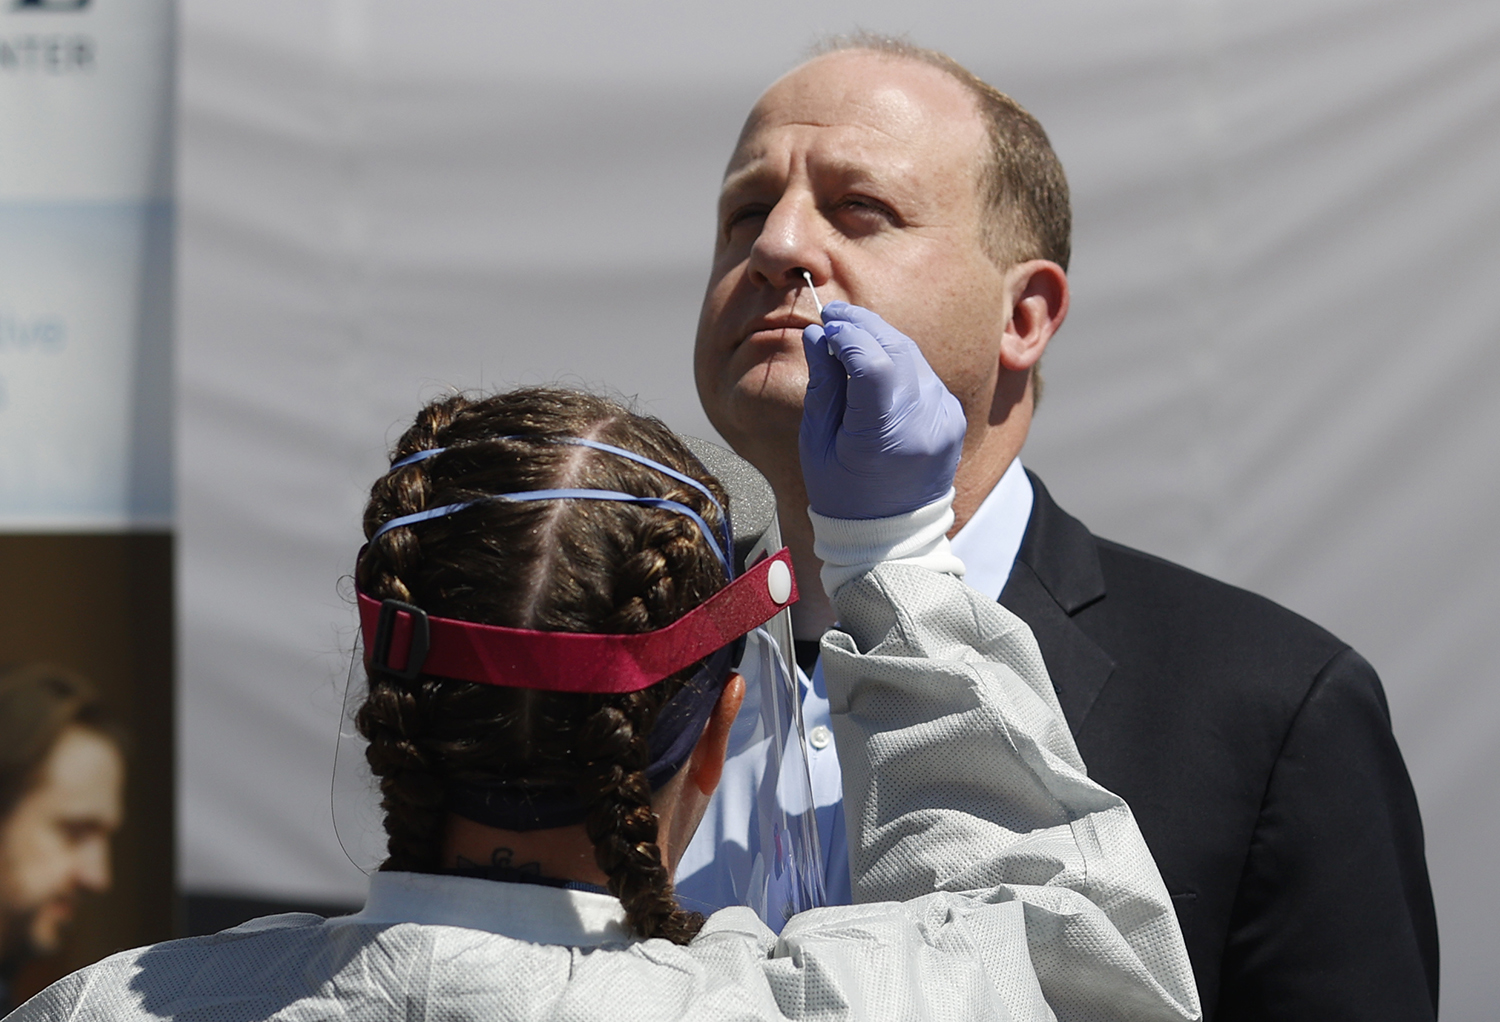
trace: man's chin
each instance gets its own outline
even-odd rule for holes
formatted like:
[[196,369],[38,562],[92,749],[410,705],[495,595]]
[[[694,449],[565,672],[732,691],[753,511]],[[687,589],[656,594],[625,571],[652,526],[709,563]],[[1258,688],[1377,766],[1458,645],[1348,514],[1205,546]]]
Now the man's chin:
[[795,454],[797,437],[800,425],[807,381],[747,376],[729,391],[727,399],[712,419],[726,438],[736,442],[740,439],[756,445],[790,443],[790,453]]
[[55,953],[62,946],[66,925],[73,919],[74,909],[72,903],[51,903],[38,911],[32,918],[29,933],[30,954],[39,956]]

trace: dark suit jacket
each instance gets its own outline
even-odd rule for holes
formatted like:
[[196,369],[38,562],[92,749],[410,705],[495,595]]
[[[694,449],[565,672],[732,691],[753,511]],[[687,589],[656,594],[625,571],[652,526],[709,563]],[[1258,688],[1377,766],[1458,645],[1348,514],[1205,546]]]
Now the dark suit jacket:
[[1393,735],[1383,691],[1373,668],[1352,649],[1312,623],[1260,597],[1097,537],[1057,506],[1034,474],[1035,504],[1014,570],[999,600],[1032,627],[1090,776],[1128,801],[1172,895],[1198,982],[1206,1020],[1414,1020],[1435,1018],[1438,990],[1437,933],[1416,799]]

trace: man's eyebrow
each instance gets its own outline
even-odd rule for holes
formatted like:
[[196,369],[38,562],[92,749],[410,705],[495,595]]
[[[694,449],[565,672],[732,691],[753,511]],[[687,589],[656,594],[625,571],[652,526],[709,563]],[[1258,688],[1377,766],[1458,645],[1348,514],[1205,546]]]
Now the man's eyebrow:
[[[826,157],[820,161],[820,176],[836,176],[844,184],[880,183],[889,186],[892,182],[868,161],[854,158]],[[721,185],[720,197],[721,201],[733,191],[753,188],[764,179],[774,179],[777,173],[761,161],[755,160],[735,169],[727,170]]]
[[764,163],[757,161],[739,167],[727,170],[721,184],[721,198],[732,190],[745,188],[757,184],[759,179],[772,177],[772,172]]
[[89,837],[94,834],[108,834],[118,827],[118,823],[100,818],[65,818],[59,821],[58,825],[69,835]]

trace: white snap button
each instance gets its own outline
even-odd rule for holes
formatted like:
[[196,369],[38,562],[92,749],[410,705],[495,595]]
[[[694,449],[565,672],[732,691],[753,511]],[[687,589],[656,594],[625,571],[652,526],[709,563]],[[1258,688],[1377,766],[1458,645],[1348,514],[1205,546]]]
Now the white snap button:
[[826,749],[832,742],[832,734],[829,728],[823,725],[818,725],[812,729],[808,736],[809,744],[816,750]]
[[767,583],[769,596],[778,605],[784,604],[790,599],[792,583],[791,574],[789,569],[784,561],[775,561],[770,566],[767,572]]

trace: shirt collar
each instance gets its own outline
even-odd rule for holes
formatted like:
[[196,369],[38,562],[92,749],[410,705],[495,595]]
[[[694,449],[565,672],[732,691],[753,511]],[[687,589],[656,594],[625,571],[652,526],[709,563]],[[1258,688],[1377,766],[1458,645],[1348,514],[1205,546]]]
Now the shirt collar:
[[412,923],[453,926],[484,931],[532,943],[584,947],[628,943],[634,939],[626,929],[624,909],[619,900],[609,895],[531,884],[508,883],[467,877],[380,870],[370,877],[369,893],[363,911],[344,919],[358,923]]
[[951,551],[965,563],[964,583],[997,601],[1009,578],[1029,521],[1034,500],[1033,488],[1018,458],[1015,458],[969,520],[951,541]]

